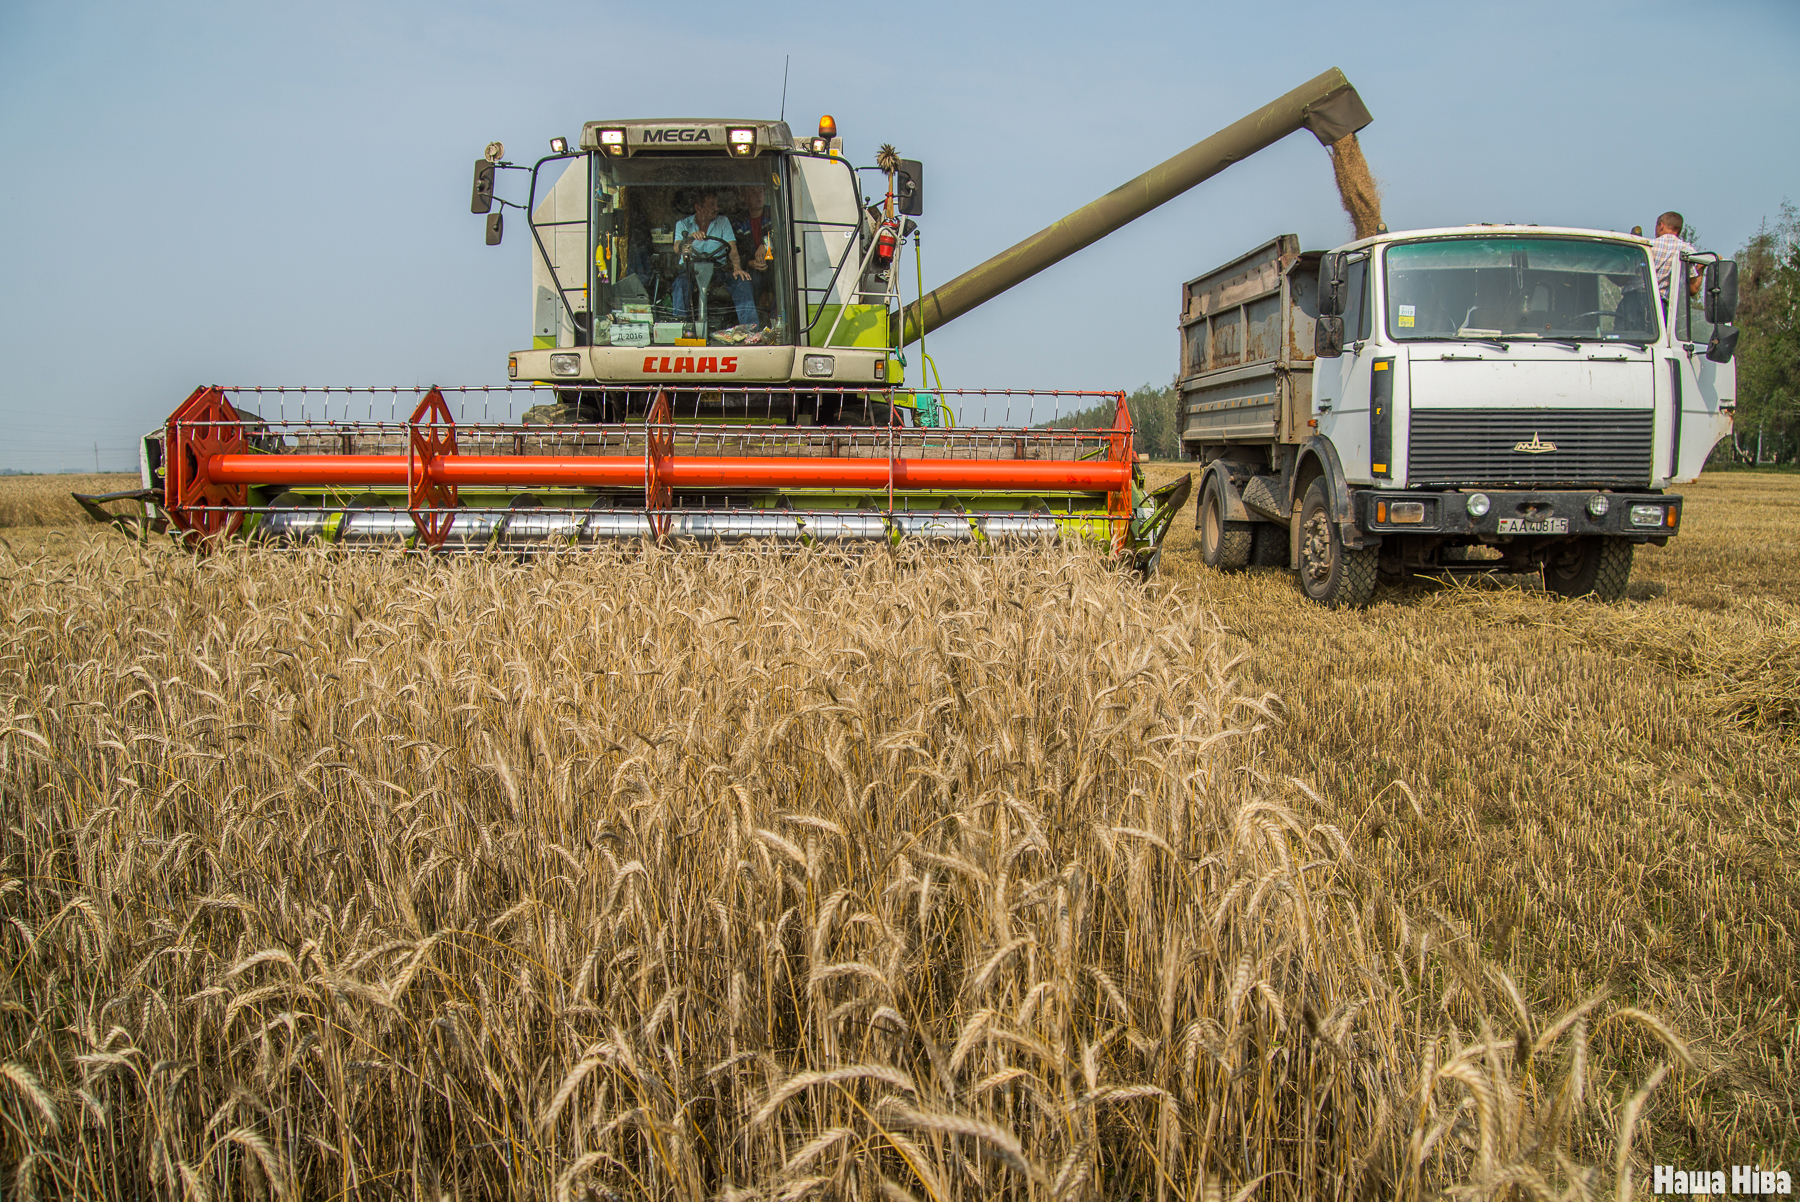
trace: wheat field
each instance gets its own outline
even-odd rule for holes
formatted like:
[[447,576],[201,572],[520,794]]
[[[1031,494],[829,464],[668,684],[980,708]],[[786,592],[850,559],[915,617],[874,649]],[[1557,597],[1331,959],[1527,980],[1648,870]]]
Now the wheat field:
[[1030,1198],[1588,1197],[1628,1190],[1655,1163],[1794,1165],[1796,842],[1796,576],[1766,519],[1800,508],[1792,478],[1740,476],[1689,489],[1688,533],[1640,559],[1632,600],[1616,608],[1554,601],[1515,586],[1388,588],[1359,615],[1311,609],[1282,573],[1205,574],[1182,531],[1149,586],[1076,552],[758,556],[653,552],[512,563],[232,551],[202,559],[93,528],[0,529],[0,955],[0,1159],[15,1197]]

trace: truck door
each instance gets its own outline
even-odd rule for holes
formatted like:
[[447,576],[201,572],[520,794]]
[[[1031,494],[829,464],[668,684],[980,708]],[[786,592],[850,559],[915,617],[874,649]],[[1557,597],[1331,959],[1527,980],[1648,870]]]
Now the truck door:
[[1370,406],[1373,362],[1376,358],[1372,337],[1373,319],[1373,273],[1368,253],[1349,259],[1346,266],[1345,351],[1335,362],[1337,374],[1334,381],[1326,360],[1315,366],[1315,390],[1320,434],[1333,442],[1348,480],[1357,483],[1372,483]]
[[[1718,363],[1706,358],[1705,351],[1713,336],[1713,325],[1705,320],[1702,296],[1690,294],[1687,287],[1672,283],[1669,310],[1674,345],[1665,369],[1670,375],[1666,385],[1673,393],[1671,408],[1673,419],[1668,441],[1668,473],[1674,483],[1687,483],[1698,477],[1710,451],[1718,441],[1729,436],[1736,399],[1735,362]],[[1712,260],[1709,255],[1704,260],[1683,259],[1681,278],[1683,282]]]

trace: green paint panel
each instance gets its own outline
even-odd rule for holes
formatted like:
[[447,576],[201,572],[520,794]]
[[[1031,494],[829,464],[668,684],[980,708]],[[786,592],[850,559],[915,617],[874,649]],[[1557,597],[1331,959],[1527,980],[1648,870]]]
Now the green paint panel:
[[[827,333],[831,333],[831,345],[840,347],[885,348],[889,346],[890,315],[884,306],[871,305],[825,306],[808,306],[809,321],[816,317],[809,334],[810,345],[817,347],[824,346]],[[836,322],[840,308],[845,309],[842,321]],[[834,321],[838,327],[832,332]]]

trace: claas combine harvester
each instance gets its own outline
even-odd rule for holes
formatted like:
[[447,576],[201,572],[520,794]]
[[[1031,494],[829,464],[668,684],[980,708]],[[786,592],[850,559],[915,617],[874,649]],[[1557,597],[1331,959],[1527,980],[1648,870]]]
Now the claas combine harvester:
[[[985,542],[1052,539],[1096,540],[1124,562],[1148,571],[1191,482],[1145,487],[1123,393],[943,390],[922,351],[924,335],[1267,145],[1303,127],[1329,145],[1370,118],[1344,75],[1333,69],[907,306],[901,301],[902,264],[924,206],[923,169],[884,145],[873,168],[853,169],[828,117],[816,136],[795,138],[783,121],[633,120],[587,122],[575,147],[560,139],[530,168],[507,162],[498,143],[476,165],[472,209],[486,215],[488,243],[500,242],[506,208],[521,210],[533,248],[533,344],[510,354],[506,386],[415,389],[198,388],[143,444],[141,491],[78,498],[100,519],[106,499],[141,499],[145,520],[197,545],[219,538],[456,550],[576,547],[628,540],[821,544],[925,538]],[[526,200],[506,200],[495,182],[515,179]]]

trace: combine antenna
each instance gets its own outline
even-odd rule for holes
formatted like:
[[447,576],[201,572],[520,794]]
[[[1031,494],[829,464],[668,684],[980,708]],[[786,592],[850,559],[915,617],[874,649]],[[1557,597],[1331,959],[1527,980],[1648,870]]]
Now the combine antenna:
[[779,120],[785,121],[785,96],[787,89],[789,64],[791,60],[791,54],[784,56],[784,72],[782,94]]

